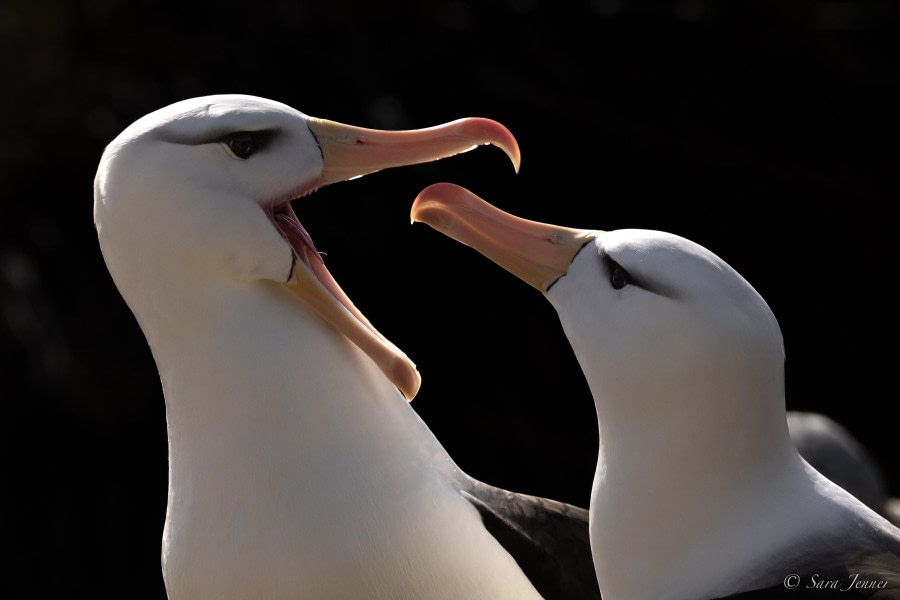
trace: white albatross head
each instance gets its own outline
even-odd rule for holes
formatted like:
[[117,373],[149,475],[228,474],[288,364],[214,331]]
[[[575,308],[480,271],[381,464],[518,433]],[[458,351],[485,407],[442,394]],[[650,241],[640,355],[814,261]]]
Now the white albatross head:
[[[889,523],[803,462],[790,440],[785,410],[783,341],[778,323],[764,300],[741,275],[709,250],[674,234],[644,230],[590,231],[564,228],[512,217],[459,186],[436,184],[419,193],[410,216],[473,248],[543,292],[553,305],[590,386],[598,416],[600,448],[591,497],[590,534],[594,562],[603,598],[716,598],[767,586],[781,588],[786,569],[815,572],[832,560],[843,560],[864,548],[894,547],[899,534]],[[889,565],[897,562],[888,549]]]
[[[555,309],[592,392],[599,423],[599,454],[591,497],[591,542],[595,565],[604,598],[701,597],[710,590],[727,591],[755,565],[760,565],[778,544],[831,513],[813,501],[813,485],[789,439],[785,417],[783,343],[777,320],[761,296],[733,269],[713,253],[691,241],[669,233],[635,229],[608,231],[570,229],[517,218],[497,209],[461,187],[437,183],[421,192],[412,206],[411,217],[476,250],[544,293]],[[797,503],[808,507],[797,518]]]
[[[733,269],[713,253],[691,241],[666,232],[632,229],[601,231],[572,229],[520,219],[497,209],[463,188],[450,184],[434,184],[420,193],[413,206],[412,217],[471,247],[543,292],[557,310],[568,338],[591,385],[601,422],[610,420],[630,429],[681,426],[686,433],[709,422],[746,427],[768,413],[784,425],[782,385],[784,357],[781,334],[775,317],[761,296]],[[748,407],[741,400],[754,390],[757,400]],[[654,415],[653,424],[648,424],[648,415]]]
[[312,242],[289,204],[329,183],[355,178],[381,169],[430,161],[464,152],[482,144],[493,144],[505,150],[518,170],[519,149],[510,131],[489,119],[469,118],[426,129],[390,132],[354,127],[307,116],[279,102],[245,95],[218,95],[184,100],[147,115],[128,127],[106,147],[95,180],[94,218],[103,255],[115,283],[143,327],[146,321],[164,319],[167,305],[156,301],[164,293],[203,294],[204,285],[243,285],[266,281],[287,285],[305,302],[368,355],[409,400],[416,394],[421,381],[413,363],[371,325],[330,276]]

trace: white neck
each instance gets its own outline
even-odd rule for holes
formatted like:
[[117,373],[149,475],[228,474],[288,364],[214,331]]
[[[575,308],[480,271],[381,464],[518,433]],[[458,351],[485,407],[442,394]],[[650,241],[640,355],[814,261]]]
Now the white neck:
[[[401,395],[368,357],[276,284],[254,283],[178,299],[179,322],[169,320],[175,309],[142,311],[141,323],[159,366],[166,399],[170,457],[169,498],[163,544],[163,566],[169,598],[270,598],[327,597],[336,599],[368,597],[419,598],[444,588],[457,598],[531,598],[536,595],[521,571],[483,527],[475,509],[455,490],[464,476]],[[426,575],[408,578],[398,564]]]
[[603,600],[707,600],[779,582],[777,572],[786,565],[811,567],[806,561],[823,558],[824,549],[856,544],[883,525],[872,512],[810,468],[795,451],[787,428],[784,398],[784,355],[780,329],[770,309],[746,281],[707,251],[684,240],[653,232],[626,231],[601,235],[596,245],[650,282],[615,291],[597,262],[597,251],[587,244],[547,295],[556,311],[593,394],[599,423],[599,453],[591,500],[591,545]]
[[[160,371],[166,400],[170,458],[169,497],[163,544],[164,571],[170,597],[242,597],[235,583],[248,586],[247,594],[257,595],[269,585],[269,598],[303,591],[302,585],[325,584],[310,575],[350,547],[366,545],[352,538],[371,528],[370,520],[387,519],[422,469],[455,468],[448,456],[398,392],[364,354],[277,285],[255,283],[179,299],[179,307],[142,313],[156,315],[152,322],[142,322]],[[370,512],[361,511],[364,497]],[[181,321],[168,320],[175,313]],[[412,492],[407,500],[418,501]]]
[[[179,332],[180,324],[165,325],[159,329],[171,328],[150,342],[160,370],[165,393],[173,468],[183,457],[178,451],[185,447],[192,459],[208,449],[218,457],[223,452],[243,455],[242,441],[280,445],[282,450],[303,454],[310,447],[337,457],[355,451],[369,440],[383,448],[382,432],[407,428],[418,420],[400,394],[361,351],[308,310],[298,310],[297,301],[277,285],[255,283],[214,294],[194,313],[188,335]],[[419,436],[426,427],[420,426],[399,437],[397,444],[410,443],[410,435]],[[348,436],[359,441],[356,445],[338,444]],[[429,436],[437,453],[441,447]]]
[[[679,600],[713,598],[778,582],[768,581],[770,564],[791,546],[803,542],[825,522],[847,523],[848,510],[862,509],[849,496],[836,503],[825,496],[841,494],[801,460],[791,443],[783,413],[766,416],[764,411],[723,413],[711,424],[709,415],[693,414],[667,428],[666,421],[680,418],[663,410],[652,417],[653,422],[604,420],[607,406],[599,392],[595,390],[600,427],[600,449],[591,498],[591,538],[595,565],[604,600]],[[747,396],[734,405],[751,406],[764,400]]]

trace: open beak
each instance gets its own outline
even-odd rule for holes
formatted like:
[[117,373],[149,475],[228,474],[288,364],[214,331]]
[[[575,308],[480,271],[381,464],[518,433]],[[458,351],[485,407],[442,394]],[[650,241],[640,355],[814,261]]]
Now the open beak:
[[414,363],[402,351],[379,332],[355,306],[327,269],[317,252],[311,253],[305,246],[295,262],[293,277],[287,282],[287,286],[313,308],[327,321],[371,358],[389,380],[411,401],[419,390],[421,378]]
[[[508,155],[517,171],[520,163],[520,152],[515,138],[505,127],[492,120],[480,118],[468,118],[426,129],[407,131],[382,131],[355,127],[318,119],[310,119],[309,127],[319,144],[324,162],[322,174],[314,183],[314,189],[330,183],[359,177],[382,169],[433,161],[467,151],[484,144],[497,145]],[[390,381],[411,401],[421,386],[421,377],[412,361],[377,330],[353,304],[325,267],[320,255],[290,207],[288,203],[269,215],[294,250],[295,260],[293,271],[287,286],[372,359]]]
[[542,292],[546,292],[564,274],[581,248],[597,234],[593,231],[567,228],[518,218],[496,208],[464,188],[448,183],[430,185],[417,196],[411,209],[411,221],[425,223],[442,233],[476,250],[502,267]]

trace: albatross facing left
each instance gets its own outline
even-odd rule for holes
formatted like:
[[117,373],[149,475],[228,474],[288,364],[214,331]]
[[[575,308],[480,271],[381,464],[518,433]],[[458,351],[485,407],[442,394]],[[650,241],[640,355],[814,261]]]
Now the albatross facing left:
[[112,277],[145,334],[160,373],[165,397],[169,447],[168,505],[161,553],[167,592],[172,599],[468,599],[590,598],[598,596],[588,547],[587,512],[558,502],[513,494],[478,482],[462,473],[398,391],[410,399],[418,390],[419,376],[410,360],[373,328],[333,281],[288,202],[321,186],[385,168],[442,158],[488,142],[500,146],[518,167],[518,148],[509,131],[491,120],[468,119],[414,132],[378,132],[311,118],[283,104],[250,96],[213,96],[180,102],[138,120],[107,146],[96,176],[94,216],[102,252]]
[[595,231],[571,229],[516,218],[493,207],[465,189],[449,184],[436,184],[421,192],[412,207],[412,218],[470,246],[540,290],[554,306],[592,392],[598,416],[600,448],[590,505],[591,543],[600,586],[605,600],[704,600],[741,594],[740,598],[900,598],[900,530],[810,467],[798,454],[790,440],[785,416],[783,344],[778,322],[763,299],[739,274],[707,249],[674,234],[644,230]]

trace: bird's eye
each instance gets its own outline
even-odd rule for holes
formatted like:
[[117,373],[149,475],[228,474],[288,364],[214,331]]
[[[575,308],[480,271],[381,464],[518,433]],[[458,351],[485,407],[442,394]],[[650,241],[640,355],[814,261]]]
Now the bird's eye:
[[614,289],[619,290],[632,282],[632,278],[626,270],[614,261],[610,261],[610,283]]
[[238,158],[245,159],[251,156],[259,148],[259,141],[253,132],[236,132],[226,137],[224,141],[233,154]]

